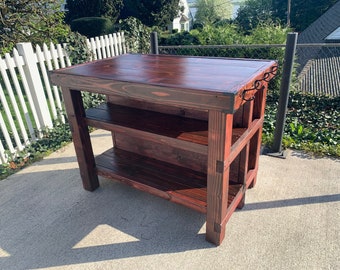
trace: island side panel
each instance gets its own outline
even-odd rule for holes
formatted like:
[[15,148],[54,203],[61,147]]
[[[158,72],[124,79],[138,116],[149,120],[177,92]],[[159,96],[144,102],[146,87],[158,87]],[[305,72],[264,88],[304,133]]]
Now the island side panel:
[[[247,185],[251,188],[255,186],[257,178],[257,174],[259,163],[259,158],[261,149],[262,135],[262,124],[253,137],[250,142],[249,157],[249,165],[248,163],[249,170],[255,170],[254,179],[248,179]],[[253,119],[264,119],[265,108],[268,83],[264,82],[262,86],[262,89],[257,92],[255,96],[254,103],[253,115]]]
[[[237,178],[233,180],[243,185],[243,195],[242,199],[237,207],[240,209],[244,207],[245,201],[245,196],[247,176],[248,176],[249,164],[248,166],[249,156],[250,143],[249,140],[243,148],[238,156],[235,160],[231,165],[231,171],[236,171]],[[238,112],[234,114],[234,121],[233,126],[240,127],[248,129],[253,119],[253,114],[254,100],[245,102],[239,109]]]

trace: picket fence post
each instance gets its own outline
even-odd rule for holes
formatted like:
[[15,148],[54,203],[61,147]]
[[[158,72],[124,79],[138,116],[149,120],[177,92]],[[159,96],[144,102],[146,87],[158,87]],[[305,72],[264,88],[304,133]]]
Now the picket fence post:
[[37,65],[37,58],[35,54],[31,43],[17,43],[16,46],[19,53],[23,58],[25,63],[23,67],[32,97],[37,113],[41,126],[44,127],[52,128],[53,125],[48,106],[46,97],[45,96],[43,84],[42,84],[39,71]]

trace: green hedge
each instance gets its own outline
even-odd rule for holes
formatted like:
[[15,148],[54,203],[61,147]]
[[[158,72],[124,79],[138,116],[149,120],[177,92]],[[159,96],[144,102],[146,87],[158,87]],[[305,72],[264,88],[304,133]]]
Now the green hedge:
[[100,17],[83,17],[73,20],[70,25],[72,30],[73,31],[78,32],[83,35],[89,38],[103,35],[108,34],[113,32],[113,24],[111,20],[106,18]]

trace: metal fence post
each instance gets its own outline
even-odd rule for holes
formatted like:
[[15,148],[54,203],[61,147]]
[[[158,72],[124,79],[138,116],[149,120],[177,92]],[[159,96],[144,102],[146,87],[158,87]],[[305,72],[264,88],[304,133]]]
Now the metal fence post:
[[294,59],[298,34],[299,33],[288,33],[287,37],[283,68],[280,89],[280,94],[277,114],[276,117],[276,122],[274,134],[274,139],[273,144],[270,150],[267,154],[271,156],[285,158],[285,154],[282,150],[282,140],[284,131],[284,127],[286,119],[286,113],[288,102],[292,71],[293,71]]
[[158,45],[158,39],[157,32],[152,32],[150,35],[150,44],[151,42],[150,50],[151,54],[159,54]]

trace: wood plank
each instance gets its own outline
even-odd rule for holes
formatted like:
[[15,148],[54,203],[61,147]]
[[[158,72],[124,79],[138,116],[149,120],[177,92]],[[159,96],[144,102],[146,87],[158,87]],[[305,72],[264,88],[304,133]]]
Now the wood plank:
[[[198,172],[142,156],[123,150],[112,148],[96,158],[97,171],[99,175],[112,179],[120,181],[135,188],[152,194],[174,202],[191,208],[202,213],[206,213],[207,205],[207,175],[203,173]],[[242,185],[232,181],[230,190],[229,201],[232,202],[235,195],[237,195]]]
[[[195,147],[190,148],[187,142],[168,138],[163,140],[163,137],[158,136],[158,138],[154,139],[155,135],[151,135],[152,139],[147,136],[135,136],[129,132],[115,132],[115,147],[124,150],[136,153],[141,155],[159,160],[183,167],[189,168],[193,170],[206,173],[207,169],[207,147],[200,145],[194,145]],[[204,147],[204,153],[195,150],[195,148],[201,148]]]
[[[105,103],[97,107],[87,110],[86,115],[88,124],[95,127],[107,129],[113,131],[123,131],[122,128],[127,128],[130,134],[137,130],[141,131],[173,138],[207,146],[208,144],[208,121],[189,118],[184,118],[176,115],[172,115],[146,110],[117,105],[108,103]],[[232,140],[234,144],[242,135],[246,130],[246,128],[234,128],[232,131]],[[201,152],[206,153],[206,149]],[[142,135],[138,132],[138,136]]]
[[144,110],[153,111],[161,113],[169,114],[189,118],[203,120],[208,121],[208,110],[200,110],[183,107],[178,107],[162,104],[162,105],[155,103],[149,102],[145,100],[138,100],[122,96],[116,95],[111,96],[107,96],[107,101],[110,103],[128,107],[136,108]]
[[[261,148],[262,130],[262,125],[257,129],[259,130],[255,133],[254,137],[251,138],[250,143],[249,156],[249,160],[248,169],[257,171],[259,163],[259,157]],[[268,83],[263,83],[263,86],[262,91],[259,91],[256,93],[256,97],[254,101],[254,118],[263,119],[264,115],[265,108]],[[255,175],[253,180],[249,187],[253,188],[256,183],[257,177],[257,175]]]
[[209,147],[208,152],[207,187],[208,191],[207,198],[207,210],[206,233],[206,240],[217,245],[221,244],[225,235],[225,226],[222,226],[222,222],[227,213],[228,196],[229,182],[229,164],[225,167],[225,161],[229,155],[232,139],[232,134],[229,133],[232,129],[233,114],[227,114],[216,111],[209,111]]
[[260,128],[262,128],[263,121],[263,117],[260,119],[255,119],[249,126],[249,128],[244,131],[244,132],[234,144],[232,145],[230,154],[228,157],[228,163],[231,163],[237,156],[241,151],[243,148],[249,141]]
[[204,110],[218,110],[228,113],[232,113],[240,106],[242,102],[240,93],[255,81],[263,78],[265,72],[268,72],[275,63],[274,61],[260,60],[196,57],[153,55],[137,55],[124,55],[62,69],[52,72],[51,79],[55,84],[85,91],[109,95],[118,95],[135,99],[149,101],[160,104],[199,109]]
[[[181,137],[183,133],[198,132],[203,132],[208,130],[208,122],[201,120],[184,118],[179,116],[144,110],[106,103],[105,103],[95,108],[89,109],[86,113],[87,119],[98,120],[118,126],[123,126],[128,128],[135,129],[151,133],[154,133],[168,137],[176,138]],[[195,143],[199,143],[201,137],[198,137],[198,142],[191,140]]]
[[132,82],[136,84],[145,84],[158,86],[168,88],[175,88],[194,89],[200,91],[210,91],[216,93],[221,93],[234,96],[238,91],[241,86],[246,84],[250,81],[258,79],[255,75],[261,75],[269,69],[275,62],[266,60],[236,59],[229,58],[179,56],[130,54],[102,60],[75,66],[75,67],[60,70],[56,73],[68,75],[74,75],[118,81]]
[[201,212],[205,212],[206,206],[206,175],[198,172],[169,164],[119,149],[111,149],[96,158],[98,174],[103,176],[112,178],[123,182],[133,187],[161,197],[171,201],[178,196],[186,195],[187,199],[185,205]]
[[[249,141],[244,148],[241,151],[239,155],[240,159],[239,160],[239,168],[238,166],[237,170],[239,173],[238,177],[237,182],[243,185],[243,191],[244,193],[237,207],[238,209],[242,209],[244,207],[245,203],[245,199],[246,193],[245,195],[248,170],[249,152]],[[248,101],[242,105],[243,112],[242,123],[242,127],[247,128],[249,127],[253,119],[253,111],[254,101],[252,100],[253,101]]]

